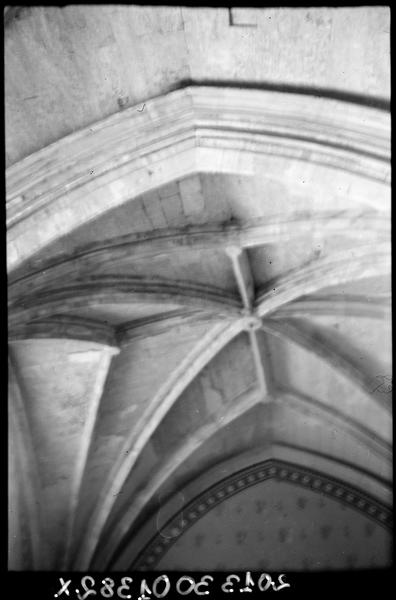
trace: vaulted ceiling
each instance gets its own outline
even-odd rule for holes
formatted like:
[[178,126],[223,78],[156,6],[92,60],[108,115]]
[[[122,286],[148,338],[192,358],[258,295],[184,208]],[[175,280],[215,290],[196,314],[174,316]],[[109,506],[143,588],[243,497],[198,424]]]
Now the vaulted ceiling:
[[386,566],[390,559],[392,444],[391,419],[390,215],[389,14],[385,7],[321,9],[212,9],[206,8],[72,5],[63,7],[21,7],[5,14],[5,74],[9,299],[10,567],[17,569],[202,569],[213,568],[293,570]]

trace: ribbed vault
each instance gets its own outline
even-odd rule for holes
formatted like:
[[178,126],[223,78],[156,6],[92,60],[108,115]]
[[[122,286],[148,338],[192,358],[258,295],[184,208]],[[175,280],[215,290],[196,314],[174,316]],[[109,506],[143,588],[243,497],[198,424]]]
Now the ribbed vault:
[[[325,533],[321,541],[328,568],[346,568],[373,520],[377,519],[378,567],[389,563],[389,533],[383,527],[391,509],[391,448],[390,185],[389,115],[383,104],[366,101],[333,93],[311,94],[304,86],[286,90],[237,88],[220,81],[215,85],[180,85],[178,90],[159,89],[135,99],[140,102],[95,116],[92,106],[73,133],[71,112],[58,132],[51,119],[52,140],[37,132],[36,146],[27,145],[12,108],[7,122],[10,165],[7,170],[10,373],[10,497],[15,512],[10,522],[15,534],[10,549],[10,568],[98,570],[139,568],[161,565],[194,568],[170,550],[163,564],[164,539],[184,540],[183,513],[208,513],[227,497],[227,486],[248,487],[252,507],[266,495],[298,494],[294,488],[304,485],[313,507],[323,491],[326,519],[341,517],[344,504],[355,518],[348,562],[325,552]],[[8,52],[19,45],[22,30],[34,37],[47,24],[71,20],[63,44],[79,45],[75,30],[92,17],[88,7],[67,6],[61,16],[57,9],[21,9],[19,27],[10,13],[6,34]],[[143,31],[170,37],[196,22],[186,9],[150,8],[124,7],[112,11],[117,42],[107,41],[103,47],[122,48],[119,13],[140,15]],[[302,541],[283,532],[279,536],[294,545],[287,568],[316,568],[311,557],[292,563]],[[97,7],[96,20],[109,15],[110,7]],[[355,557],[359,564],[372,565],[370,556]],[[17,92],[7,78],[9,103]],[[236,545],[245,544],[243,531]]]

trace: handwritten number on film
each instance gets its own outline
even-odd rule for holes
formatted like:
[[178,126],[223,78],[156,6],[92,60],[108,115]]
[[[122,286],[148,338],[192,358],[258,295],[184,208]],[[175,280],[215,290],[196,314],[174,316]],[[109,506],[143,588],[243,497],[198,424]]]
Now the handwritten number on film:
[[[108,577],[101,580],[99,590],[95,590],[95,579],[89,575],[82,577],[80,589],[71,590],[71,580],[66,581],[59,577],[61,587],[54,597],[70,597],[71,592],[75,592],[78,600],[86,600],[92,596],[99,596],[106,599],[117,598],[124,600],[132,600],[131,587],[134,578],[128,576],[122,577],[119,587],[112,578]],[[187,596],[191,594],[202,596],[210,594],[209,584],[215,580],[211,575],[203,575],[198,582],[192,576],[184,575],[179,577],[175,585],[178,596]],[[133,600],[150,600],[154,598],[165,598],[171,590],[171,583],[167,575],[160,575],[153,582],[150,587],[144,578],[140,583],[139,597]],[[224,593],[249,593],[256,584],[249,570],[245,575],[244,582],[239,575],[233,574],[228,575],[221,588]],[[262,573],[257,581],[257,588],[261,593],[271,589],[275,592],[291,586],[283,580],[286,575],[280,574],[276,583],[269,573]]]
[[[282,589],[290,587],[290,584],[287,583],[282,579],[286,576],[283,574],[279,575],[278,580],[279,585],[277,587],[276,583],[268,573],[262,573],[257,583],[258,588],[261,592],[265,592],[271,588],[275,591],[279,591]],[[238,591],[238,587],[233,588],[242,580],[238,575],[232,574],[227,576],[226,582],[221,586],[222,592],[231,593],[235,591]],[[254,586],[255,585],[250,572],[248,571],[245,577],[245,587],[239,588],[239,592],[243,593],[253,591],[250,586]]]

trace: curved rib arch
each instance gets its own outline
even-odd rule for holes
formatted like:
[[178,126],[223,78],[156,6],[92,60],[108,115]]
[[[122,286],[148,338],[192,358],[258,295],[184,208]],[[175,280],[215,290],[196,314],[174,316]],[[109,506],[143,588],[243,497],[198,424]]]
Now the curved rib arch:
[[339,430],[345,431],[349,435],[353,437],[360,443],[367,447],[368,450],[376,455],[390,466],[392,462],[392,445],[388,442],[379,436],[370,428],[363,425],[336,408],[325,404],[317,398],[280,386],[274,399],[275,403],[284,404],[295,408],[303,414],[306,414]]
[[57,313],[85,307],[89,304],[126,304],[143,303],[176,306],[180,305],[208,311],[214,311],[231,315],[239,315],[239,304],[238,299],[216,287],[161,279],[144,279],[136,277],[123,276],[97,276],[85,281],[58,288],[38,292],[27,298],[19,297],[10,305],[10,324],[18,323],[22,320],[30,320],[44,318]]
[[92,564],[93,568],[101,570],[107,568],[115,551],[128,532],[144,506],[154,495],[157,490],[161,487],[177,468],[203,444],[221,428],[225,427],[263,400],[260,388],[254,388],[246,391],[241,397],[235,399],[235,405],[224,414],[218,414],[213,422],[203,426],[191,436],[174,452],[166,458],[160,469],[141,491],[133,497],[126,513],[116,523],[110,534],[99,548]]
[[27,323],[16,323],[14,327],[9,329],[9,340],[12,341],[28,339],[67,339],[91,341],[95,343],[104,344],[110,347],[116,347],[117,343],[114,328],[100,321],[92,319],[82,318],[71,315],[54,315],[54,316]]
[[[33,568],[38,569],[46,569],[47,555],[42,550],[42,517],[39,510],[40,506],[39,502],[41,495],[41,487],[31,430],[22,395],[18,382],[17,372],[11,354],[8,359],[9,393],[9,426],[12,433],[10,437],[15,446],[15,457],[18,468],[18,474],[21,478],[19,485],[23,487],[24,508],[26,512],[28,535],[31,546],[31,557]],[[16,472],[10,472],[9,477],[16,477]],[[28,570],[32,565],[23,565]],[[10,535],[14,532],[10,531]]]
[[[386,484],[372,475],[347,463],[340,462],[333,458],[301,448],[289,447],[285,444],[274,442],[273,444],[245,452],[239,456],[226,460],[192,482],[187,484],[185,496],[192,498],[202,493],[202,491],[218,483],[219,466],[225,466],[225,472],[233,472],[250,467],[258,462],[262,463],[271,460],[290,463],[304,469],[312,469],[348,483],[358,489],[362,489],[385,506],[391,503],[391,486]],[[111,565],[112,569],[118,571],[130,569],[132,564],[135,570],[142,562],[140,557],[142,548],[146,548],[149,539],[158,535],[155,520],[149,519],[134,536],[132,541],[124,545]],[[176,511],[180,510],[178,505],[177,498],[173,497],[164,505],[164,521],[173,517]],[[390,518],[390,510],[386,513]]]
[[[257,173],[264,165],[278,174],[284,173],[290,186],[298,179],[300,168],[309,174],[307,188],[313,194],[323,175],[328,183],[335,173],[342,190],[351,202],[360,201],[382,212],[387,210],[389,173],[388,115],[375,109],[352,107],[346,113],[342,102],[269,92],[222,90],[220,94],[216,88],[188,88],[150,102],[147,112],[137,117],[134,107],[96,125],[93,135],[85,130],[59,141],[7,170],[9,266],[14,269],[59,237],[143,193],[174,180],[199,172]],[[167,380],[153,399],[144,416],[146,424],[143,432],[133,430],[112,470],[90,521],[75,563],[80,569],[88,568],[115,502],[114,497],[123,486],[142,449],[167,411],[208,361],[246,326],[238,300],[217,290],[195,285],[179,285],[175,282],[104,277],[58,290],[46,289],[27,298],[17,297],[11,305],[10,324],[18,324],[20,320],[47,318],[59,311],[86,306],[87,302],[145,302],[187,306],[229,318],[229,323],[216,325]],[[389,271],[388,244],[377,244],[375,252],[372,245],[356,249],[352,260],[340,254],[320,260],[276,281],[276,289],[265,291],[255,303],[254,317],[276,316],[286,304],[324,287]],[[125,245],[112,247],[115,258],[134,248],[137,254],[179,250],[193,238],[198,247],[240,243],[247,248],[277,239],[287,242],[291,235],[308,232],[309,226],[306,221],[299,226],[274,224],[260,230],[227,230],[219,242],[215,241],[216,231],[175,232],[173,238],[149,237],[145,240],[124,240]],[[323,225],[320,231],[351,230],[353,236],[353,219],[340,217]],[[54,265],[49,274],[61,278],[75,262],[66,260],[60,265]],[[94,265],[103,249],[96,248],[77,258]],[[383,223],[380,218],[371,231],[377,237]],[[28,277],[15,282],[16,287],[30,281]],[[324,194],[335,193],[330,183]],[[152,128],[154,114],[157,128]]]
[[[64,311],[66,301],[69,310],[93,303],[119,303],[144,302],[187,306],[202,310],[236,317],[241,316],[241,304],[239,300],[214,287],[157,279],[145,280],[141,278],[121,276],[100,276],[92,277],[83,283],[63,287],[63,289],[45,290],[27,298],[18,297],[10,302],[9,321],[11,325],[30,320],[43,318]],[[325,287],[381,274],[387,275],[390,271],[390,260],[388,244],[377,244],[375,253],[371,245],[358,247],[353,252],[352,259],[344,253],[336,253],[324,259],[320,259],[309,265],[296,270],[276,281],[274,288],[258,296],[255,302],[255,313],[261,318],[276,311],[284,305],[298,298],[317,291]]]
[[[389,115],[377,109],[349,104],[346,111],[343,103],[329,98],[266,91],[189,87],[150,101],[142,115],[133,107],[51,145],[7,169],[8,266],[10,271],[51,242],[109,210],[148,191],[175,180],[200,172],[226,172],[255,174],[265,166],[281,177],[296,181],[302,169],[285,169],[285,165],[314,164],[305,186],[314,188],[325,178],[330,188],[336,171],[351,200],[355,198],[381,210],[389,208]],[[332,195],[333,189],[324,189],[322,193]],[[152,120],[155,115],[156,127],[152,128]]]
[[217,353],[244,329],[245,325],[244,320],[238,320],[231,323],[215,325],[190,352],[175,371],[171,373],[147,408],[141,419],[144,424],[144,428],[140,427],[140,420],[135,426],[126,440],[120,453],[119,458],[113,466],[107,479],[103,485],[101,494],[87,526],[83,541],[77,552],[74,561],[80,568],[87,569],[89,565],[100,538],[103,528],[114,505],[116,496],[122,488],[142,449],[162,419],[181,394],[197,375],[213,358]]
[[391,305],[390,298],[360,296],[348,295],[343,294],[342,296],[335,295],[331,296],[310,295],[294,300],[278,309],[276,312],[271,314],[271,319],[280,319],[292,317],[327,316],[339,315],[344,316],[358,317],[383,320],[386,317],[390,317]]
[[374,251],[371,245],[359,247],[352,251],[352,258],[345,252],[336,253],[327,258],[319,259],[312,264],[295,270],[274,282],[270,289],[258,295],[255,304],[256,313],[260,318],[265,317],[292,301],[318,291],[323,288],[348,282],[352,280],[358,280],[381,275],[389,275],[391,266],[388,244],[379,244]]
[[390,236],[390,223],[388,218],[378,213],[367,213],[360,211],[351,211],[342,214],[328,212],[318,215],[313,215],[309,218],[297,216],[286,220],[282,217],[272,218],[259,218],[236,225],[224,224],[215,224],[176,229],[157,230],[136,234],[131,234],[103,241],[96,242],[75,251],[72,256],[66,255],[34,263],[35,267],[26,275],[21,276],[10,274],[9,283],[11,297],[28,285],[32,285],[36,288],[67,277],[76,272],[92,272],[103,263],[112,264],[127,257],[139,260],[149,259],[164,254],[175,254],[199,250],[216,250],[231,246],[248,249],[276,243],[287,243],[305,235],[344,235],[349,241],[357,238],[357,242],[361,242],[362,238],[367,242],[371,240],[377,244]]
[[[144,506],[153,498],[155,494],[180,466],[188,458],[222,428],[226,426],[262,401],[260,389],[254,389],[245,392],[239,399],[234,409],[221,416],[212,424],[203,426],[190,438],[180,444],[179,448],[166,458],[155,475],[139,493],[132,498],[127,510],[119,520],[115,522],[110,534],[104,539],[101,546],[92,563],[92,567],[99,570],[108,569],[112,563],[112,558],[123,543],[127,535]],[[377,453],[380,458],[390,464],[392,452],[390,446],[386,443],[372,435],[372,431],[367,431],[357,423],[351,420],[346,421],[343,415],[339,415],[314,399],[309,400],[294,392],[284,392],[280,390],[275,390],[272,396],[273,402],[293,406],[299,410],[331,425],[335,425],[340,429],[353,436],[356,440]]]
[[336,347],[326,339],[318,328],[314,328],[312,332],[307,331],[293,319],[289,320],[278,320],[264,319],[262,326],[266,333],[279,337],[285,341],[292,342],[296,344],[308,352],[325,361],[331,368],[345,377],[363,393],[371,403],[373,400],[383,410],[390,412],[392,407],[391,398],[372,390],[373,383],[373,379],[360,369],[349,359],[344,355],[340,347]]

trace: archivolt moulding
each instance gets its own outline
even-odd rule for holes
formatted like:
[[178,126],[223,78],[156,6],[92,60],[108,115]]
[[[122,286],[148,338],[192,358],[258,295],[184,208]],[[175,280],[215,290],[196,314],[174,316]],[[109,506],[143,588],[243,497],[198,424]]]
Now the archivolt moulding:
[[6,173],[8,242],[8,265],[10,271],[54,240],[133,198],[167,183],[199,172],[232,173],[253,175],[266,170],[286,181],[291,187],[305,172],[306,186],[314,195],[319,186],[330,200],[336,190],[344,190],[349,198],[383,210],[389,206],[390,154],[390,118],[387,112],[374,108],[341,102],[332,98],[259,90],[191,86],[145,102],[147,109],[141,113],[133,107],[56,142],[10,167]]
[[185,497],[192,499],[180,510],[177,495],[170,499],[162,509],[164,525],[158,533],[155,518],[148,521],[129,543],[125,540],[112,564],[114,570],[132,569],[137,570],[153,569],[162,556],[183,533],[200,518],[229,497],[270,478],[273,478],[307,488],[317,493],[324,494],[339,501],[360,512],[388,530],[392,529],[391,490],[363,472],[334,460],[303,450],[292,449],[285,446],[276,444],[266,449],[247,453],[220,464],[233,474],[221,480],[218,479],[219,467],[213,469],[188,485],[183,492]]

